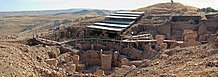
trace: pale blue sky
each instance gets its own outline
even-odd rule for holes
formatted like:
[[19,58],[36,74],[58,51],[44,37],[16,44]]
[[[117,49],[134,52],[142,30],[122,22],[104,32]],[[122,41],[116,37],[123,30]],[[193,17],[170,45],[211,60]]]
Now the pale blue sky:
[[[0,11],[23,11],[40,10],[51,10],[62,9],[79,8],[86,8],[101,9],[118,10],[123,9],[127,10],[136,9],[141,7],[145,7],[150,5],[159,3],[170,2],[170,0],[0,0]],[[175,2],[179,2],[185,4],[201,8],[206,7],[211,7],[217,9],[218,9],[218,0],[174,0]]]

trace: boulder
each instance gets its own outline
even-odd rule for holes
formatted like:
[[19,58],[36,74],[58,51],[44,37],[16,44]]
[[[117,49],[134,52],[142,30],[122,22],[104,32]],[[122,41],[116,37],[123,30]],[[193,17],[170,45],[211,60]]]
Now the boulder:
[[78,66],[76,68],[78,72],[84,72],[82,71],[86,70],[86,65],[84,64],[78,64]]
[[76,65],[72,63],[68,63],[70,64],[67,64],[67,69],[66,70],[68,73],[73,74],[75,71],[76,73]]
[[165,36],[163,35],[156,35],[156,38],[155,38],[158,45],[159,45],[164,42]]
[[209,34],[207,40],[209,43],[214,43],[217,36],[214,34]]
[[121,58],[121,64],[124,65],[129,65],[129,61],[130,62],[127,58],[123,58],[122,60]]
[[126,47],[128,48],[123,48],[121,53],[120,51],[120,53],[128,54],[128,56],[132,59],[137,60],[141,59],[141,53],[143,52],[137,49],[132,47],[130,48]]
[[101,76],[105,76],[104,70],[97,70],[93,75]]
[[167,49],[168,46],[167,43],[161,43],[160,46],[161,49]]
[[79,63],[79,55],[73,55],[73,62],[77,67]]
[[57,66],[58,62],[57,59],[53,58],[51,59],[46,59],[45,62],[46,63],[50,65]]

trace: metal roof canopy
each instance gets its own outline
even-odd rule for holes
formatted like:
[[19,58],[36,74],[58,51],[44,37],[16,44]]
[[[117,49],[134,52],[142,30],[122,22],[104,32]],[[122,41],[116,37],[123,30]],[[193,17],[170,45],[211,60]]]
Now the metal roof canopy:
[[99,26],[91,25],[86,27],[91,28],[93,28],[97,29],[106,30],[113,31],[120,32],[126,28],[119,28],[109,27]]
[[131,19],[135,20],[139,17],[128,17],[116,16],[106,16],[106,18],[110,18],[123,19]]
[[112,14],[109,16],[117,16],[130,17],[140,17],[141,15],[128,14]]
[[86,27],[89,28],[99,30],[106,30],[110,32],[110,31],[113,32],[121,32],[125,30],[127,28],[134,24],[144,13],[145,12],[118,12],[114,14],[109,15],[111,16],[106,16],[105,18],[106,20],[96,23],[95,23],[92,25]]
[[116,20],[105,20],[100,22],[106,23],[119,24],[130,25],[134,23],[136,21],[128,21]]
[[145,13],[143,12],[117,12],[114,14],[132,14],[141,15]]
[[103,26],[114,27],[125,28],[130,26],[131,25],[126,25],[116,24],[104,23],[94,23],[94,25],[99,26]]

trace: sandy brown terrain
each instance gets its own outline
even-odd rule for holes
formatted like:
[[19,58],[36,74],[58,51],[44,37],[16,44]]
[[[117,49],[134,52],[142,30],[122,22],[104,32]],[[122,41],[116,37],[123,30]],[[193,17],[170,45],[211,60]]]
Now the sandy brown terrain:
[[[217,20],[212,20],[201,25],[196,25],[201,27],[202,31],[194,25],[191,26],[191,33],[197,35],[190,38],[194,38],[194,43],[192,39],[191,44],[195,45],[185,44],[187,42],[191,42],[185,40],[183,45],[168,43],[170,44],[164,43],[163,47],[163,40],[160,46],[157,42],[147,43],[125,43],[110,41],[114,39],[104,37],[103,41],[97,38],[97,40],[84,40],[85,35],[90,36],[89,33],[85,33],[86,27],[96,22],[104,20],[104,17],[84,17],[83,15],[63,14],[58,15],[34,16],[5,17],[0,19],[0,37],[1,35],[0,44],[0,76],[9,77],[81,77],[85,76],[102,77],[163,77],[218,77],[218,38],[216,32],[218,27],[216,26]],[[155,21],[159,17],[149,19],[145,16],[137,23],[140,25],[136,31],[142,28],[146,31],[156,35],[160,34],[165,35],[169,38],[171,34],[180,40],[184,38],[185,32],[183,32],[185,28],[190,28],[189,24],[181,27],[181,25],[172,26],[167,24],[163,26],[161,25],[156,26],[156,22],[146,23],[149,21]],[[199,14],[196,9],[197,8],[177,3],[171,5],[171,3],[164,3],[134,10],[135,11],[142,11],[150,13],[163,13],[171,14],[171,12],[182,14]],[[37,31],[40,38],[51,39],[44,42],[40,41],[39,38],[32,38],[32,32]],[[196,39],[198,35],[205,34],[207,43],[200,43],[202,42]],[[72,38],[76,38],[79,41],[57,44]],[[213,34],[216,40],[210,40],[209,34]],[[109,39],[109,41],[105,41],[105,39]],[[176,7],[169,7],[174,5]],[[186,24],[188,22],[181,22]],[[211,25],[204,25],[213,23]],[[106,62],[110,63],[108,66]],[[160,38],[154,38],[157,40]],[[104,70],[108,68],[110,70]],[[104,69],[102,68],[104,64]]]

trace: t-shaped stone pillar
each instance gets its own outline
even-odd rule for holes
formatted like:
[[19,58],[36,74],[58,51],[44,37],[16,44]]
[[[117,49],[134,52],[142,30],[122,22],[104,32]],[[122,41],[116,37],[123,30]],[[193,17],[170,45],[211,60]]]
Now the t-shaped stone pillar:
[[187,29],[188,30],[184,30],[183,37],[185,42],[187,42],[187,45],[185,46],[192,46],[196,45],[196,43],[197,33],[194,31]]
[[156,41],[158,45],[159,45],[164,42],[165,36],[163,35],[156,35]]
[[111,70],[111,66],[112,60],[111,62],[112,58],[112,55],[110,54],[102,54],[101,57],[101,68],[104,70]]
[[76,66],[77,67],[78,67],[79,61],[79,55],[73,55],[73,62]]

